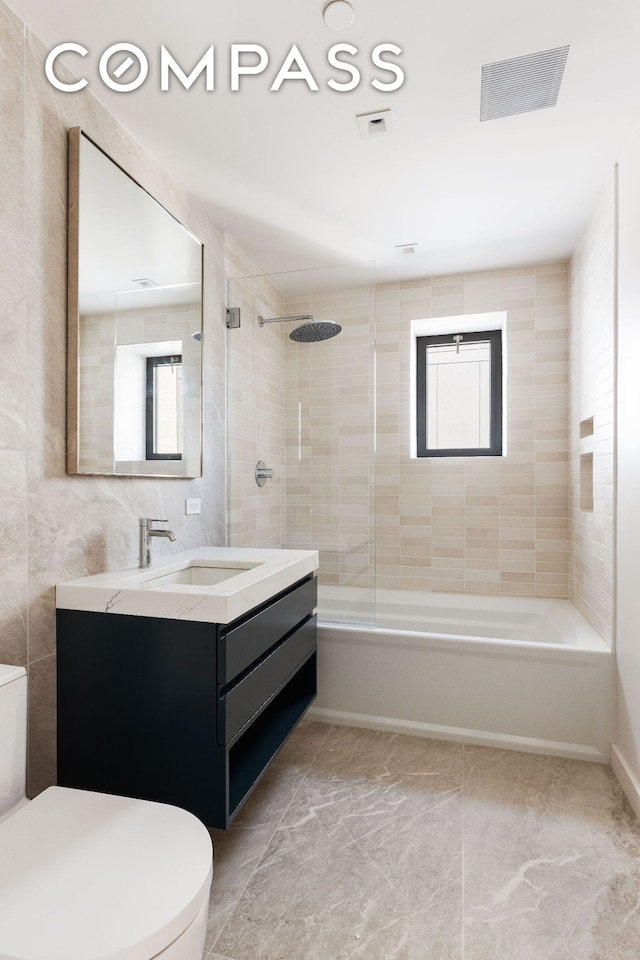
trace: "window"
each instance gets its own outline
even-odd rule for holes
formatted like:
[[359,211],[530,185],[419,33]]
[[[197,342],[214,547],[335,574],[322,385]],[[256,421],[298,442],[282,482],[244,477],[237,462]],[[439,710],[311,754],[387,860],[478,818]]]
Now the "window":
[[501,330],[416,337],[416,393],[417,457],[502,456],[502,353]]
[[148,357],[146,361],[146,460],[182,460],[182,355]]

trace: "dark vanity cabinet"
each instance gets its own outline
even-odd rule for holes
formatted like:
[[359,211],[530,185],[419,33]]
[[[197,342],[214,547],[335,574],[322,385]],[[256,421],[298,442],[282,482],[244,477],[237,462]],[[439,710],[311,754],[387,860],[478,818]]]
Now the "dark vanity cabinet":
[[229,624],[221,624],[57,609],[58,721],[58,781],[60,785],[166,802],[190,810],[208,826],[223,828],[229,824],[316,695],[316,577],[310,576]]

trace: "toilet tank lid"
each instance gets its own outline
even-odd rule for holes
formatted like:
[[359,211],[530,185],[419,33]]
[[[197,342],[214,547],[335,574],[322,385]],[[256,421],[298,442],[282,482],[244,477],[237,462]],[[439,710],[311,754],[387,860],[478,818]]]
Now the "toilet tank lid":
[[52,786],[0,825],[0,960],[148,960],[163,950],[187,928],[208,898],[212,867],[212,845],[207,829],[187,811],[168,805]]
[[20,678],[26,676],[26,671],[24,667],[10,665],[0,664],[0,686],[6,683],[8,683]]

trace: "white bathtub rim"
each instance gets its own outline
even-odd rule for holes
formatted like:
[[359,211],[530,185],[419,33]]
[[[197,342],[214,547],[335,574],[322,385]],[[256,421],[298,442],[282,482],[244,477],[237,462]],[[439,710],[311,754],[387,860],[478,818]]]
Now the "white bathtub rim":
[[411,630],[384,628],[366,624],[360,625],[318,620],[318,639],[324,642],[342,642],[429,649],[447,649],[458,654],[469,653],[513,657],[542,657],[555,660],[570,660],[574,662],[587,662],[613,656],[611,649],[594,631],[584,645],[577,645],[478,637],[467,635],[427,633]]
[[498,594],[466,593],[378,588],[362,588],[339,585],[331,585],[319,584],[319,594],[322,599],[330,600],[331,598],[345,602],[352,600],[374,610],[375,606],[396,605],[401,597],[404,605],[416,605],[430,607],[456,605],[457,609],[491,611],[501,609],[505,611],[538,613],[545,607],[565,612],[570,616],[582,616],[570,599],[553,597],[510,596]]
[[[323,603],[319,611],[319,625],[348,632],[361,630],[371,634],[387,635],[396,634],[414,638],[419,636],[460,643],[496,644],[502,652],[511,647],[530,649],[534,648],[611,653],[611,648],[570,601],[551,598],[520,598],[484,595],[394,590],[378,590],[376,596],[377,622],[362,622],[349,616],[349,600],[357,595],[357,588],[336,587],[331,590],[322,587],[328,598],[335,594],[344,610],[340,613],[335,612],[331,619],[323,619]],[[476,611],[478,615],[479,625],[486,634],[494,627],[503,634],[478,636],[473,630],[473,616]],[[535,630],[545,628],[558,639],[545,641],[530,636]],[[509,618],[515,615],[523,615],[531,619],[529,624],[513,623]],[[422,617],[433,622],[425,627],[415,623]],[[494,622],[487,622],[486,613],[491,614]],[[503,636],[511,630],[514,636]]]
[[559,756],[564,758],[609,764],[610,760],[609,751],[603,752],[594,746],[513,735],[489,731],[485,731],[355,713],[311,706],[306,715],[307,719],[331,724],[342,725],[409,735],[430,739],[439,739],[495,748],[553,756]]

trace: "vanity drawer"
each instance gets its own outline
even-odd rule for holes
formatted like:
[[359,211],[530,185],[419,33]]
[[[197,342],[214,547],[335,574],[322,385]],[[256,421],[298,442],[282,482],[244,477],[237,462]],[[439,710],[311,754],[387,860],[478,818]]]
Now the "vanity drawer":
[[316,649],[317,619],[314,615],[306,621],[279,645],[249,673],[218,700],[218,710],[217,723],[218,743],[225,744],[231,740],[265,703],[272,699],[301,662]]
[[224,686],[259,658],[299,623],[312,613],[317,603],[317,579],[313,577],[279,599],[265,609],[237,627],[231,629],[218,639],[218,685]]

